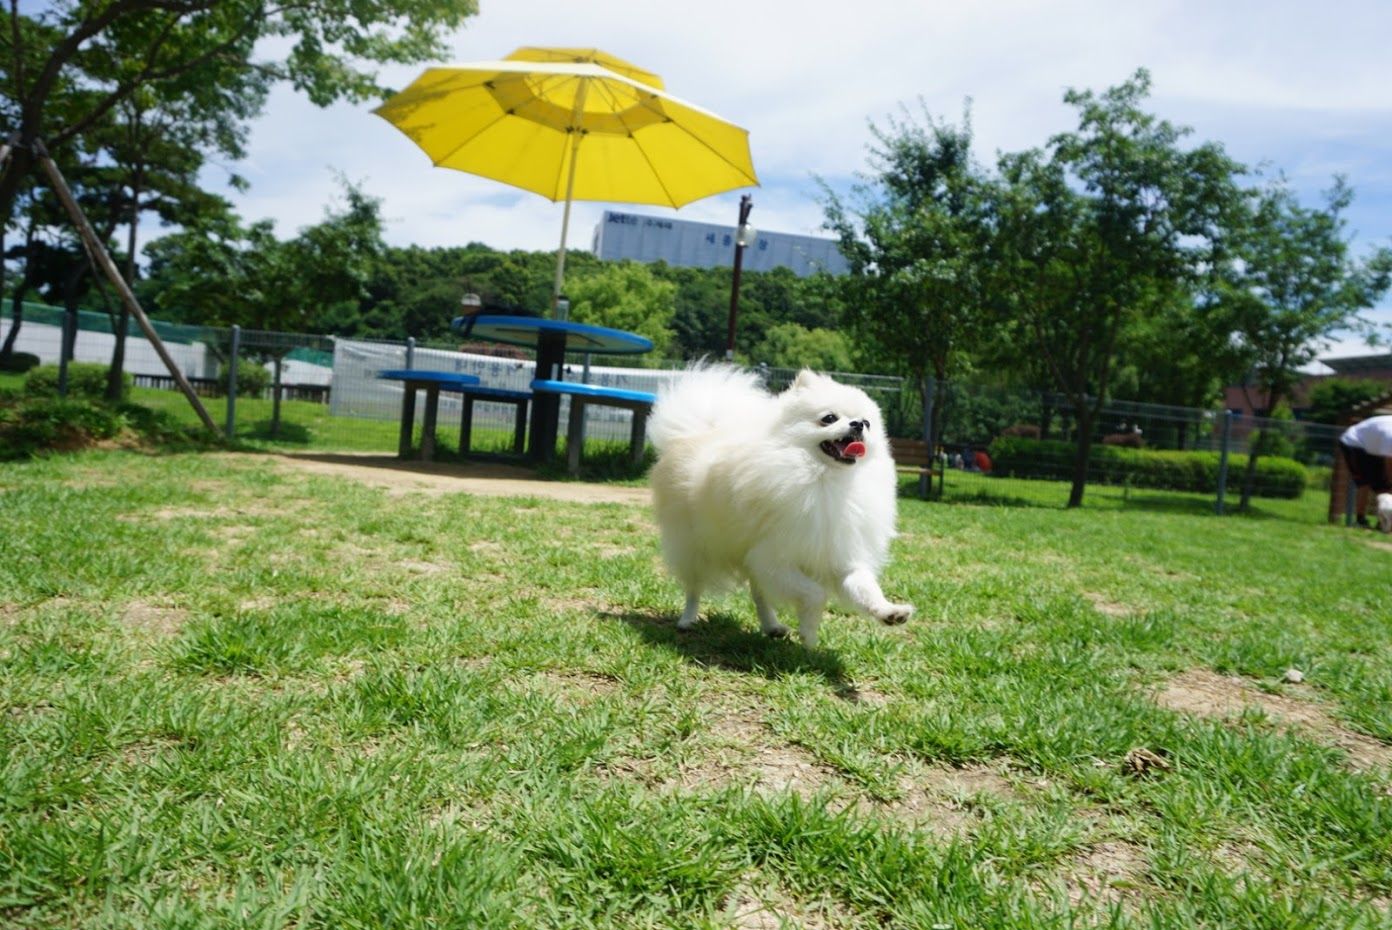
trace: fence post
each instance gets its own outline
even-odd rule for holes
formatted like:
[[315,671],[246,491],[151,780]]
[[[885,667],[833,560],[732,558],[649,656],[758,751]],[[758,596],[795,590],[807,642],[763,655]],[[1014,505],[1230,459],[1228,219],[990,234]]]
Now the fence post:
[[1232,410],[1224,410],[1221,439],[1220,457],[1215,508],[1217,515],[1223,515],[1228,469],[1229,452],[1232,418]]
[[227,398],[225,431],[228,441],[234,439],[235,427],[235,413],[237,390],[237,367],[240,344],[240,326],[235,324],[231,328],[231,342],[228,369]]
[[406,340],[405,365],[405,369],[410,370],[414,368],[414,361],[415,341],[414,337],[408,337]]

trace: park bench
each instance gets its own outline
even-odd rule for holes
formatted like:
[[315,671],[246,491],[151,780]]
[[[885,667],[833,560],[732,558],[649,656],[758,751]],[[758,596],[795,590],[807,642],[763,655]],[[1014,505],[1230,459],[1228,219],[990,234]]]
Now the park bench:
[[600,405],[632,410],[632,424],[630,436],[630,459],[635,466],[641,464],[644,454],[647,420],[656,398],[653,393],[546,379],[537,379],[530,384],[535,394],[553,394],[559,397],[569,397],[571,402],[567,431],[566,447],[567,469],[571,475],[578,474],[583,441],[584,412],[587,405]]
[[890,438],[891,448],[897,472],[915,474],[920,480],[921,494],[926,497],[932,494],[932,481],[935,475],[938,479],[938,498],[942,494],[944,475],[943,461],[931,455],[927,443],[923,440],[900,438]]

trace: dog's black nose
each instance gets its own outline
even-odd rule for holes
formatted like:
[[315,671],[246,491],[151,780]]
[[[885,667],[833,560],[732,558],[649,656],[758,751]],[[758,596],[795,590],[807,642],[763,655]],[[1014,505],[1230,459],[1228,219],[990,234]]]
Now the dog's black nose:
[[849,425],[852,432],[857,435],[860,435],[868,425],[868,421],[858,420],[852,420]]

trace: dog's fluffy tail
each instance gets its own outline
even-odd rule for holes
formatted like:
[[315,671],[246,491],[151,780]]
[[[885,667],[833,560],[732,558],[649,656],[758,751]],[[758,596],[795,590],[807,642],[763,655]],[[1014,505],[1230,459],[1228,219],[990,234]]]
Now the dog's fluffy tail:
[[756,403],[769,397],[757,375],[729,365],[697,363],[659,389],[648,427],[648,435],[659,452],[670,442],[702,435],[718,429],[728,417],[745,415],[750,402]]

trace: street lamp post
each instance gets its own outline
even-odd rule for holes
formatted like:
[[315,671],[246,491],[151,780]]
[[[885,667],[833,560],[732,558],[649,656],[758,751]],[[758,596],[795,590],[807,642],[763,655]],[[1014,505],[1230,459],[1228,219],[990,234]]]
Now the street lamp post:
[[752,197],[746,194],[741,197],[739,209],[739,219],[736,231],[732,289],[728,320],[726,361],[733,361],[735,345],[735,334],[743,254],[745,247],[754,240],[755,230],[748,222],[748,217],[752,207]]

